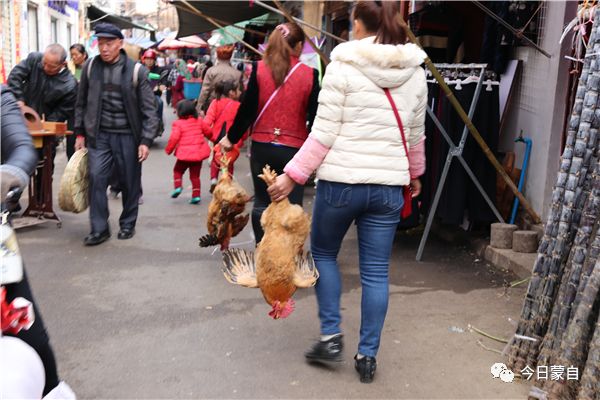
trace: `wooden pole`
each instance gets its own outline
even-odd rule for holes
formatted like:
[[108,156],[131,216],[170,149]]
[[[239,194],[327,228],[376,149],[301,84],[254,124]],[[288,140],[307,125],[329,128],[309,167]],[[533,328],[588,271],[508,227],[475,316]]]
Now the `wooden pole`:
[[[488,159],[497,171],[506,182],[508,186],[521,203],[523,207],[530,215],[533,219],[534,223],[538,224],[542,222],[539,216],[533,209],[525,197],[519,191],[517,187],[512,180],[507,174],[490,149],[481,135],[468,117],[464,110],[429,57],[427,57],[424,62],[444,92],[446,96],[464,123],[475,140],[481,148]],[[402,16],[398,16],[398,21],[405,31],[411,42],[418,45],[418,42],[414,34],[404,20]]]
[[225,26],[232,26],[250,33],[258,35],[264,37],[268,36],[267,35],[266,33],[238,25],[236,23],[232,23],[221,19],[215,18],[213,18],[215,21]]
[[262,57],[262,53],[260,51],[244,41],[244,40],[226,31],[224,26],[220,24],[211,17],[203,13],[192,5],[186,0],[181,0],[181,2],[189,8],[186,9],[174,3],[172,4],[174,5],[203,18],[215,26],[223,30],[223,32],[241,43]]
[[291,23],[298,25],[302,31],[305,37],[309,44],[313,49],[320,57],[323,61],[326,67],[330,62],[329,58],[324,54],[308,36],[302,27],[296,23],[295,19],[289,13],[281,4],[278,0],[274,0],[275,5],[277,6],[281,13],[283,13],[286,19]]
[[[339,42],[346,42],[347,40],[333,34],[315,26],[304,21],[298,18],[292,17],[294,22],[298,23],[298,24],[306,26],[334,39]],[[270,11],[274,12],[283,16],[285,16],[285,12],[280,9],[275,8],[268,5],[259,0],[254,0],[254,3]]]

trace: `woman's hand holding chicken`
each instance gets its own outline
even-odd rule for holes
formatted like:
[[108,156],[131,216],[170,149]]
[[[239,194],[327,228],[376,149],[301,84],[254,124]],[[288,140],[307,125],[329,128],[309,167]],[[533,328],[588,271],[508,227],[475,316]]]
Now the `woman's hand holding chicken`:
[[278,176],[273,184],[268,187],[267,191],[273,202],[277,202],[281,201],[286,198],[293,189],[296,184],[296,182],[290,178],[287,174],[283,174]]

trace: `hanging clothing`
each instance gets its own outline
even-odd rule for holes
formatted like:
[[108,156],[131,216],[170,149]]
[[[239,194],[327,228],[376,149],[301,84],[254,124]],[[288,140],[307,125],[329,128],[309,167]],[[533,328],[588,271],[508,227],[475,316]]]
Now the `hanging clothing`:
[[[512,35],[506,28],[493,18],[486,14],[481,55],[481,63],[488,63],[488,69],[492,70],[498,74],[502,74],[505,71],[513,44]],[[508,18],[509,2],[493,2],[486,2],[486,6],[498,16],[504,20]]]
[[[492,211],[468,175],[458,159],[453,158],[437,211],[437,215],[444,224],[459,225],[463,223],[466,209],[470,222],[487,223],[494,221],[495,217]],[[481,91],[476,110],[472,120],[474,124],[493,153],[497,151],[499,128],[499,86],[492,86],[492,91],[487,91],[485,85]],[[485,156],[482,150],[470,134],[467,134],[467,138],[462,155],[488,196],[494,201],[496,197],[496,172]],[[442,96],[440,103],[442,117],[440,121],[455,144],[459,143],[464,127],[464,123],[449,102],[446,96]],[[463,85],[461,91],[452,87],[454,95],[465,110],[469,110],[477,84]],[[442,137],[440,148],[444,160],[441,165],[440,174],[449,148],[447,143]]]
[[434,63],[457,63],[462,62],[464,55],[464,43],[463,18],[453,8],[445,4],[435,4],[427,5],[422,9],[408,16],[411,29],[417,38],[420,45]]
[[[489,223],[495,220],[494,214],[458,159],[453,157],[436,212],[436,216],[442,224],[457,225],[462,224],[466,215],[470,223]],[[428,215],[432,201],[440,183],[440,179],[450,147],[428,114],[425,125],[426,135],[426,173],[421,179],[422,191],[419,197],[419,209],[408,219],[403,221],[400,226],[407,228],[418,224],[419,214]],[[490,92],[485,84],[482,88],[472,121],[493,153],[497,152],[499,133],[499,86],[493,85]],[[458,145],[465,125],[437,83],[428,83],[428,104],[454,143]],[[468,132],[462,156],[475,175],[488,196],[493,202],[496,198],[496,172],[473,137]],[[462,90],[456,90],[454,85],[449,86],[464,110],[469,110],[476,87],[476,83],[462,84]]]

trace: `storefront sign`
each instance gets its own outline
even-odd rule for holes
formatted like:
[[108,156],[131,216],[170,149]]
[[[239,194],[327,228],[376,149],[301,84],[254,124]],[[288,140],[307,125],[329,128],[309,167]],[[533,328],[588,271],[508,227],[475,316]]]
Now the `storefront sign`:
[[48,0],[48,7],[62,14],[67,15],[66,8],[68,1],[66,0]]

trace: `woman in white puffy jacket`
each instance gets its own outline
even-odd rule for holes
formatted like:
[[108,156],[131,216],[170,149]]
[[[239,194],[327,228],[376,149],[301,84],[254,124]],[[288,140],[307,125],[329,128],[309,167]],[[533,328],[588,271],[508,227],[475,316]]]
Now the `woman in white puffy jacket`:
[[[269,193],[273,201],[284,199],[296,184],[303,185],[313,171],[317,171],[318,184],[312,219],[311,248],[320,276],[316,288],[319,311],[321,339],[304,355],[310,361],[342,361],[342,340],[340,307],[341,281],[337,258],[343,238],[353,221],[357,225],[360,273],[362,289],[360,338],[355,363],[361,382],[370,383],[374,377],[377,353],[388,304],[388,269],[393,240],[403,205],[403,186],[410,185],[414,197],[419,194],[421,187],[418,177],[425,173],[424,128],[427,91],[425,73],[421,65],[426,55],[417,45],[407,44],[404,32],[396,19],[399,12],[399,2],[358,1],[353,12],[353,33],[356,40],[341,44],[334,49],[322,83],[317,114],[309,138],[270,188]],[[398,122],[393,111],[393,102],[398,111],[407,141],[408,155],[405,150]],[[390,92],[392,101],[386,95],[385,88]]]

